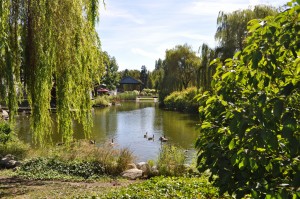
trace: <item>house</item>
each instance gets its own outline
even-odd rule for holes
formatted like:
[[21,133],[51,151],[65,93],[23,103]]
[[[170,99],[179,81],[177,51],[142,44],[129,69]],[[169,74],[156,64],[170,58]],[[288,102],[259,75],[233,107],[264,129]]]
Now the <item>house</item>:
[[134,79],[133,77],[128,76],[126,77],[125,77],[121,80],[119,84],[120,84],[120,85],[118,89],[119,92],[130,91],[136,90],[141,91],[143,83],[139,80]]

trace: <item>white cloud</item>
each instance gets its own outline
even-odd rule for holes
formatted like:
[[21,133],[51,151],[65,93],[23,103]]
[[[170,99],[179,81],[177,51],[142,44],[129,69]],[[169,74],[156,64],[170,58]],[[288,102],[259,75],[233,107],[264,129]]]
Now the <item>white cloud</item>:
[[150,52],[148,52],[142,49],[138,48],[132,48],[131,51],[135,54],[139,55],[153,59],[156,59],[157,56],[158,55]]
[[107,2],[106,8],[100,9],[101,16],[101,20],[110,20],[114,19],[119,20],[125,20],[131,22],[133,22],[137,24],[144,24],[144,21],[139,18],[141,17],[135,15],[131,13],[127,10],[123,8],[117,7],[112,4],[110,4]]
[[202,43],[206,43],[211,47],[215,47],[214,35],[216,30],[216,22],[219,11],[230,12],[239,9],[244,9],[257,4],[265,3],[277,6],[285,4],[287,0],[274,0],[270,3],[265,0],[187,0],[152,0],[151,2],[148,0],[111,0],[106,2],[106,10],[101,9],[100,16],[100,23],[97,28],[102,44],[102,49],[108,52],[111,56],[115,56],[120,66],[120,71],[126,68],[131,69],[135,68],[139,70],[142,65],[146,65],[149,70],[153,70],[155,61],[159,58],[164,58],[165,50],[175,47],[175,45],[187,43],[196,51]]

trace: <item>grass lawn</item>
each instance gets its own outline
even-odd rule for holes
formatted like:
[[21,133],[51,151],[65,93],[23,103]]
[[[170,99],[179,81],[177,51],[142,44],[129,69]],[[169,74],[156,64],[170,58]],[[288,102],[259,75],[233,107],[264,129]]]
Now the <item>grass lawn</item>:
[[205,177],[165,177],[161,176],[152,178],[148,180],[127,180],[120,178],[117,179],[113,178],[105,177],[92,181],[82,181],[48,180],[36,180],[20,178],[16,175],[16,173],[10,170],[2,170],[0,173],[0,198],[230,198],[227,196],[218,196],[217,189],[210,184]]

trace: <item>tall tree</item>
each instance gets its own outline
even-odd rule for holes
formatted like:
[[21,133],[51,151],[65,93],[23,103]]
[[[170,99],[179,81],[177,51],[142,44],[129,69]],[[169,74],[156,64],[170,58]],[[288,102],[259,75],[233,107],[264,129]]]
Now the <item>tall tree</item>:
[[72,119],[77,119],[83,126],[87,136],[89,133],[89,127],[91,124],[91,115],[90,111],[91,107],[90,95],[93,85],[92,81],[96,75],[102,72],[102,68],[99,69],[100,42],[94,27],[96,21],[98,17],[98,8],[99,4],[98,0],[86,0],[82,1],[68,0],[61,1],[57,0],[0,0],[0,13],[1,17],[0,24],[1,31],[0,46],[0,79],[1,97],[7,99],[8,105],[12,120],[17,110],[17,99],[22,89],[26,90],[32,111],[31,118],[31,124],[34,134],[35,142],[42,145],[51,132],[50,102],[51,92],[55,80],[57,103],[57,114],[58,130],[63,136],[63,140],[68,144],[72,139]]
[[111,90],[114,90],[118,86],[120,79],[118,71],[118,65],[116,60],[115,57],[110,57],[107,52],[103,52],[102,56],[103,58],[103,64],[105,68],[105,72],[102,78],[102,83],[106,84],[107,88]]
[[235,52],[242,50],[244,46],[244,41],[247,35],[247,24],[251,19],[262,18],[270,15],[274,15],[278,12],[274,7],[263,5],[255,6],[253,10],[252,9],[238,10],[231,13],[226,13],[220,10],[217,20],[217,30],[215,35],[215,39],[219,42],[216,53],[218,53],[222,60],[224,60],[228,58],[232,58]]
[[198,88],[202,88],[204,90],[209,90],[210,88],[210,84],[212,80],[212,77],[215,71],[215,67],[214,66],[210,66],[210,62],[213,60],[215,55],[213,50],[206,44],[202,44],[202,45],[199,49],[200,52],[201,50],[201,57],[200,55],[201,61],[201,62],[197,71],[197,86]]
[[161,97],[160,101],[163,101],[164,97],[174,91],[179,90],[185,89],[189,86],[195,84],[196,80],[196,72],[198,67],[200,63],[200,59],[192,49],[191,46],[186,45],[179,45],[172,49],[166,51],[166,58],[164,61],[164,75],[162,83],[163,85],[160,92]]
[[163,60],[159,58],[159,59],[155,61],[155,69],[151,72],[149,74],[149,82],[151,82],[151,87],[148,88],[152,88],[156,90],[156,91],[160,90],[162,81],[164,75]]
[[129,76],[135,79],[140,80],[140,71],[135,69],[134,70],[130,70],[126,69],[124,70],[119,72],[120,74],[121,79],[125,77],[128,77]]
[[142,80],[143,86],[142,84],[142,89],[146,87],[147,87],[148,83],[148,73],[147,69],[145,65],[144,64],[141,68],[140,77],[141,82]]

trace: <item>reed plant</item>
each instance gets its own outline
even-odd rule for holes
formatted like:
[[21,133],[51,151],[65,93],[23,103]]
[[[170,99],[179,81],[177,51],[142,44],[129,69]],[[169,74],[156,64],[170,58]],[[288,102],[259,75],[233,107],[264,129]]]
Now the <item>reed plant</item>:
[[160,151],[157,163],[157,167],[159,172],[161,175],[170,176],[180,176],[184,174],[185,174],[185,169],[184,164],[186,160],[185,153],[184,155],[184,150],[175,146],[171,145],[162,145],[162,147]]
[[135,90],[133,91],[126,91],[122,93],[118,93],[117,95],[113,97],[116,101],[131,100],[136,100],[136,98],[139,94],[139,92]]

